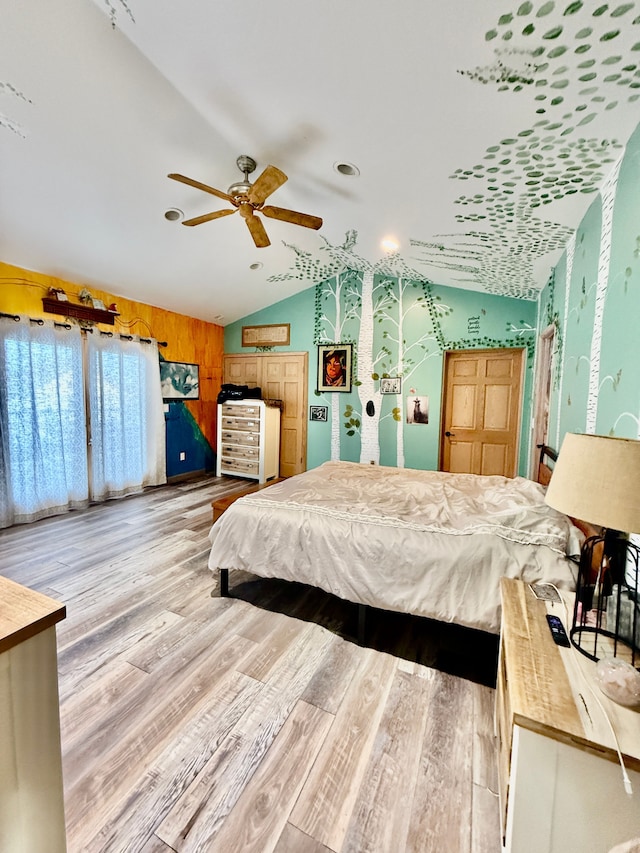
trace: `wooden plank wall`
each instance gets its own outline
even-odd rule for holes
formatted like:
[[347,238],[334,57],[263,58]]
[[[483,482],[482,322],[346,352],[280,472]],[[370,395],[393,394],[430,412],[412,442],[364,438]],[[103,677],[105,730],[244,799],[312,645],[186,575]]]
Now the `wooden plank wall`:
[[113,326],[99,325],[102,330],[155,338],[159,341],[166,341],[168,346],[159,350],[166,360],[196,363],[200,365],[200,400],[185,403],[210,445],[215,448],[216,436],[216,402],[222,379],[222,363],[224,347],[224,330],[221,326],[160,308],[133,301],[87,284],[66,281],[50,275],[30,271],[0,262],[0,311],[61,320],[43,311],[42,298],[47,296],[50,287],[62,288],[72,302],[77,302],[79,292],[86,287],[94,297],[103,301],[107,307],[115,301],[119,314]]

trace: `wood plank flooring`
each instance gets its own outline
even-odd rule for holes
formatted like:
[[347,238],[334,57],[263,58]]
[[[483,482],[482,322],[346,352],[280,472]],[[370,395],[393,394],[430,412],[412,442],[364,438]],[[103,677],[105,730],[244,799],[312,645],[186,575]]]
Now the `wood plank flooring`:
[[285,853],[497,853],[500,849],[493,711],[497,650],[496,637],[399,614],[368,610],[366,645],[356,644],[357,607],[305,586],[231,574],[232,599],[219,598],[216,578],[207,568],[212,499],[247,486],[247,481],[212,477],[189,481],[0,532],[0,573],[67,604],[67,619],[58,626],[58,656],[68,853],[270,852]]

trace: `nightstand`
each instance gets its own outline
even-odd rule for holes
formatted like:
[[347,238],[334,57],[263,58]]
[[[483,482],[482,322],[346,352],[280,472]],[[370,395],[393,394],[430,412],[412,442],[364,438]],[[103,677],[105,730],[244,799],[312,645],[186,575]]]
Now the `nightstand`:
[[56,624],[66,617],[66,609],[61,603],[0,576],[0,849],[4,851],[46,851],[50,853],[65,853],[66,843],[60,729],[56,640]]
[[[502,619],[496,701],[496,730],[499,746],[499,781],[504,849],[515,853],[606,853],[616,844],[640,835],[640,712],[617,705],[601,693],[594,680],[596,664],[575,649],[559,647],[553,642],[546,618],[548,611],[560,616],[568,633],[573,604],[572,595],[561,592],[568,607],[569,619],[563,605],[539,601],[521,580],[501,579]],[[633,789],[632,797],[625,792],[615,742],[599,701],[608,714],[615,731]]]

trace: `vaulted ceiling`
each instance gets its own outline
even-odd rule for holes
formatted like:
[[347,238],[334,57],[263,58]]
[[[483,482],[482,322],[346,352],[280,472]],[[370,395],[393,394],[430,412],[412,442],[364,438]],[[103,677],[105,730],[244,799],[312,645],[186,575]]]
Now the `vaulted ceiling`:
[[[384,4],[367,0],[270,0],[1,0],[0,65],[0,260],[214,322],[227,323],[299,291],[344,264],[379,269],[461,287],[534,299],[640,119],[640,2],[413,0]],[[265,203],[323,218],[318,231],[258,214],[272,245],[258,249],[241,215],[225,216],[189,228],[164,214],[175,208],[186,221],[232,206],[227,200],[167,176],[174,172],[224,192],[243,177],[235,162],[244,153],[257,160],[251,182],[271,163],[289,176]],[[396,251],[382,248],[385,237],[397,241]]]

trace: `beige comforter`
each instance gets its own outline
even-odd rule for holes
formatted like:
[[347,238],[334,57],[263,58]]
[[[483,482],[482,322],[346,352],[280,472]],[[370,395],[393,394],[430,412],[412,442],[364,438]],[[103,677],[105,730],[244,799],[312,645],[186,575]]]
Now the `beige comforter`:
[[211,529],[209,568],[242,569],[255,574],[307,583],[351,601],[456,623],[498,634],[500,625],[499,580],[503,576],[520,578],[527,582],[550,582],[571,590],[575,584],[575,566],[565,555],[579,552],[579,534],[568,518],[544,504],[544,487],[527,479],[454,474],[329,461],[312,470],[235,501]]

